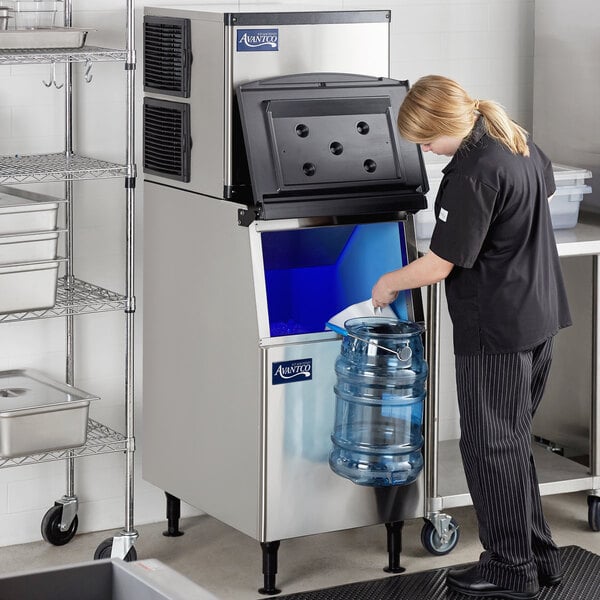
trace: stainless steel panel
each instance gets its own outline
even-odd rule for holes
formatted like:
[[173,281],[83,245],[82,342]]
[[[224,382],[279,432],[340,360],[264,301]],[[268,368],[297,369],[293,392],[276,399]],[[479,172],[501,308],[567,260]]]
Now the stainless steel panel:
[[[275,52],[237,52],[232,48],[233,64],[231,84],[234,88],[241,84],[250,81],[289,74],[313,72],[330,72],[351,73],[381,77],[389,77],[389,23],[351,23],[265,26],[265,28],[277,28],[279,32],[279,50]],[[236,41],[238,27],[234,27],[233,44]]]
[[149,15],[191,19],[192,49],[193,57],[190,94],[190,98],[179,98],[156,94],[145,94],[151,97],[190,104],[191,120],[191,135],[193,146],[191,153],[191,179],[189,183],[179,182],[154,175],[144,174],[145,180],[164,184],[218,198],[223,198],[223,181],[225,146],[231,142],[225,136],[225,120],[229,117],[226,112],[225,91],[232,86],[225,83],[226,66],[225,55],[225,31],[222,13],[220,21],[216,18],[219,13],[206,13],[195,10],[184,10],[146,7],[144,12]]
[[[413,485],[382,488],[359,486],[333,473],[328,464],[330,436],[334,421],[335,397],[332,389],[335,381],[334,363],[340,349],[339,339],[301,344],[291,344],[266,348],[265,364],[266,396],[266,484],[261,529],[261,541],[273,540],[393,521],[423,516],[423,475]],[[273,362],[312,358],[312,380],[273,385],[271,375]]]
[[237,206],[229,202],[212,200],[162,186],[146,184],[144,196],[144,262],[143,289],[144,348],[143,475],[150,482],[251,536],[258,537],[261,397],[261,357],[258,342],[257,318],[248,229],[237,226]]
[[568,456],[588,456],[590,452],[590,442],[593,376],[596,372],[593,362],[593,331],[590,325],[593,321],[594,302],[593,267],[593,257],[578,257],[561,258],[561,263],[574,325],[563,330],[555,337],[552,366],[544,396],[533,421],[533,430],[534,434],[564,448]]

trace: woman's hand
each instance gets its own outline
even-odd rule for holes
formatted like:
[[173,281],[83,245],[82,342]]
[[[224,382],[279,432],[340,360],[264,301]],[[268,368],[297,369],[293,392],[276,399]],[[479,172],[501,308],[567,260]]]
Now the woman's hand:
[[375,308],[383,308],[394,301],[402,290],[411,290],[441,281],[450,275],[454,265],[430,251],[428,253],[414,260],[396,271],[392,271],[381,276],[371,291],[371,299]]
[[429,251],[428,253],[411,262],[398,270],[389,272],[381,276],[372,290],[372,303],[375,308],[383,308],[394,301],[401,290],[413,289],[433,284],[445,279],[453,269],[454,264]]
[[389,285],[389,274],[382,275],[375,285],[372,290],[372,303],[375,308],[383,308],[395,301],[398,295],[398,291],[393,290]]

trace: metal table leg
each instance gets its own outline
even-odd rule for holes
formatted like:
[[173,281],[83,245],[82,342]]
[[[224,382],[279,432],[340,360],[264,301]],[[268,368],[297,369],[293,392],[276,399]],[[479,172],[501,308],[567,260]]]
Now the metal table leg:
[[428,394],[426,406],[424,425],[425,481],[425,502],[424,513],[426,522],[422,530],[421,538],[424,548],[433,554],[440,555],[449,553],[456,545],[458,541],[458,525],[450,516],[442,512],[443,502],[439,494],[438,486],[439,406],[439,362],[440,332],[439,328],[440,316],[441,284],[439,282],[428,287],[427,308],[427,326],[426,349],[429,372],[428,379]]

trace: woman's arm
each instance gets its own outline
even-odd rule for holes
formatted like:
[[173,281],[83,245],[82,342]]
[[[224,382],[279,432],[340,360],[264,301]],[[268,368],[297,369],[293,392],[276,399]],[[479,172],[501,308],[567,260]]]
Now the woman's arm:
[[427,286],[445,279],[450,273],[454,265],[430,251],[426,254],[401,269],[384,274],[373,287],[372,294],[372,302],[375,307],[384,307],[395,300],[399,291]]

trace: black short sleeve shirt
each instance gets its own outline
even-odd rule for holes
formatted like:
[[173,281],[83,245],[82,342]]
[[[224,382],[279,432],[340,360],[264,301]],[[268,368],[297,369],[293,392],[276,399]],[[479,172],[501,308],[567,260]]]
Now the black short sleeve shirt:
[[516,352],[531,348],[553,335],[561,328],[570,325],[571,321],[550,215],[548,197],[554,193],[555,186],[551,162],[533,142],[529,141],[530,157],[516,155],[488,135],[480,117],[471,135],[461,146],[445,169],[435,204],[436,223],[430,245],[431,252],[456,265],[445,281],[448,305],[453,324],[455,354]]

